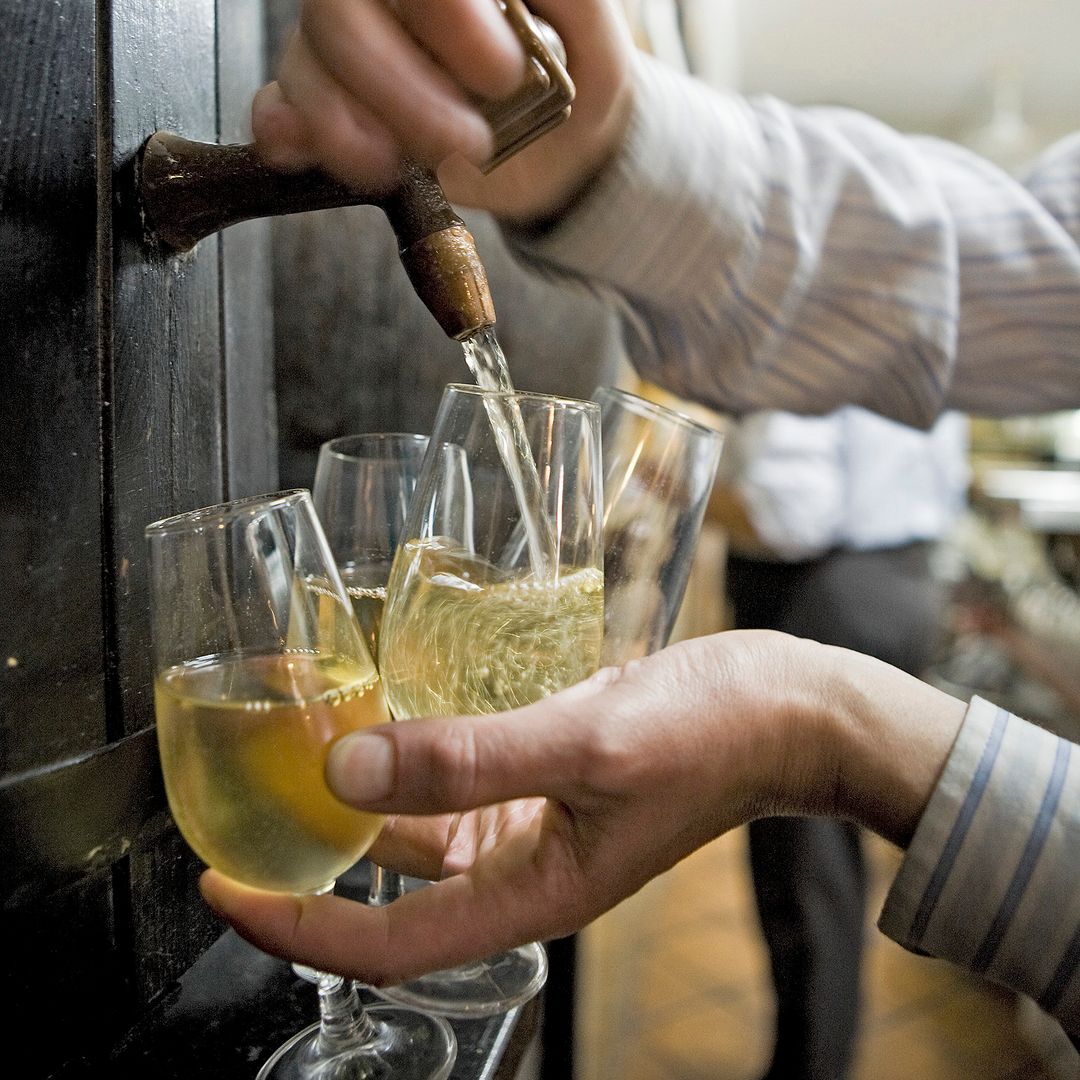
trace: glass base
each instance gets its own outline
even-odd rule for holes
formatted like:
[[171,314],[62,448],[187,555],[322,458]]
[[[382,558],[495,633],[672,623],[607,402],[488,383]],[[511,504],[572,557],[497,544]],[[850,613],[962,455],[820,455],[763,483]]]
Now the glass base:
[[315,1044],[321,1026],[317,1023],[301,1031],[276,1050],[258,1072],[256,1080],[448,1080],[458,1053],[456,1039],[448,1024],[441,1018],[391,1004],[365,1006],[364,1013],[374,1031],[358,1047],[323,1058],[316,1056]]
[[369,988],[381,998],[442,1016],[464,1019],[492,1016],[522,1005],[536,995],[546,982],[548,967],[546,952],[541,944],[533,943],[503,953],[479,963],[431,973],[404,984],[383,988]]

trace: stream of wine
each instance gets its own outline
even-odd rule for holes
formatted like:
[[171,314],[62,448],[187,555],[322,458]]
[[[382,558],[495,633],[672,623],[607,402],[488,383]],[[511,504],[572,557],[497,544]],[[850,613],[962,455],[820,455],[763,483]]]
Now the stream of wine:
[[[558,565],[554,534],[544,508],[544,496],[519,409],[512,399],[492,397],[484,402],[500,454],[517,498],[521,524],[528,550],[530,566],[535,577],[542,580],[554,574]],[[478,385],[483,389],[514,393],[505,357],[492,327],[487,327],[462,342],[466,361]]]

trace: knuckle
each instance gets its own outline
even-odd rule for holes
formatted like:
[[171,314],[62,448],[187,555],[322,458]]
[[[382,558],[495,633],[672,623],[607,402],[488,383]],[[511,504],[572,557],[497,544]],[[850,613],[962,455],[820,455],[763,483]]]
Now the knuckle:
[[628,736],[628,732],[618,724],[605,721],[593,724],[581,741],[575,757],[575,773],[579,782],[599,795],[608,797],[621,794],[630,786],[634,786],[644,764],[639,750]]
[[642,719],[642,688],[636,665],[632,663],[620,668],[601,669],[591,678],[602,690],[603,711],[582,717],[581,728],[574,740],[573,774],[580,785],[597,795],[608,798],[623,796],[644,786],[656,772],[658,758],[655,745],[650,744],[650,729],[655,720]]
[[478,772],[477,744],[471,727],[458,724],[445,724],[440,727],[429,747],[427,757],[428,787],[432,799],[448,808],[467,803],[476,788]]

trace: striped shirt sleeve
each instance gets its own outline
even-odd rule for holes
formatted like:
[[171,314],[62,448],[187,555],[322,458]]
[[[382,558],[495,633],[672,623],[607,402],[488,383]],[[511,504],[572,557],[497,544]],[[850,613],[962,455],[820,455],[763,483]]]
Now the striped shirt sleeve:
[[977,697],[972,702],[943,773],[912,839],[879,919],[879,929],[907,948],[954,962],[1034,998],[1076,1040],[1080,1033],[1080,747],[1026,722]]
[[643,55],[637,60],[637,98],[629,132],[619,156],[554,229],[510,236],[523,255],[543,267],[615,296],[621,309],[628,354],[643,376],[687,398],[736,414],[768,408],[824,414],[845,403],[862,405],[902,422],[926,428],[945,407],[992,416],[1080,406],[1080,134],[1054,147],[1025,185],[958,146],[940,140],[905,136],[863,114],[839,108],[795,108],[768,97],[747,98],[719,93]]

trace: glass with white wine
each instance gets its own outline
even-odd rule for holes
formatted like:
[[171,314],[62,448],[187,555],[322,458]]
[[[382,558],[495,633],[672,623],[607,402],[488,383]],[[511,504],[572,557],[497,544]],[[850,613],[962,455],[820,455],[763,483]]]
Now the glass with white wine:
[[[584,679],[598,668],[603,631],[602,490],[598,405],[537,394],[490,391],[467,385],[450,385],[444,392],[429,445],[455,445],[465,457],[472,503],[471,527],[450,536],[439,531],[447,488],[441,477],[447,457],[430,452],[413,499],[403,544],[397,552],[390,580],[380,642],[380,670],[389,705],[397,721],[442,715],[491,713],[527,704]],[[380,989],[380,995],[446,1015],[464,1017],[488,1015],[522,1004],[542,988],[547,968],[543,947],[535,943],[463,968],[437,972],[401,986]],[[523,506],[521,470],[530,475],[536,500]],[[499,425],[510,413],[523,441],[518,445]],[[527,534],[539,527],[540,540]],[[507,453],[517,455],[508,469]]]
[[[428,446],[428,436],[414,433],[376,432],[342,436],[321,444],[312,493],[314,504],[371,655],[378,663],[378,642],[391,564],[404,532],[407,514]],[[438,473],[443,488],[439,502],[442,512],[438,532],[449,533],[470,530],[471,504],[463,455],[457,447],[445,445],[436,449],[446,457]],[[368,904],[382,905],[402,894],[403,882],[399,875],[372,864]]]
[[[337,877],[361,857],[381,830],[382,818],[344,806],[328,790],[323,773],[329,749],[343,735],[389,721],[383,690],[306,490],[240,500],[165,519],[146,527],[151,563],[156,712],[160,753],[169,807],[184,838],[203,861],[233,879],[259,889],[297,894],[328,892]],[[401,1024],[401,1010],[382,1005],[363,1010],[353,986],[335,975],[318,975],[321,1021],[296,1035],[271,1056],[258,1075],[261,1080],[396,1078],[403,1080],[445,1080],[452,1068],[456,1048],[449,1027],[433,1016],[423,1030]]]
[[392,562],[404,529],[408,507],[419,476],[428,444],[427,435],[397,432],[371,432],[344,436],[324,442],[320,447],[312,491],[314,505],[371,654],[378,661],[378,637]]

